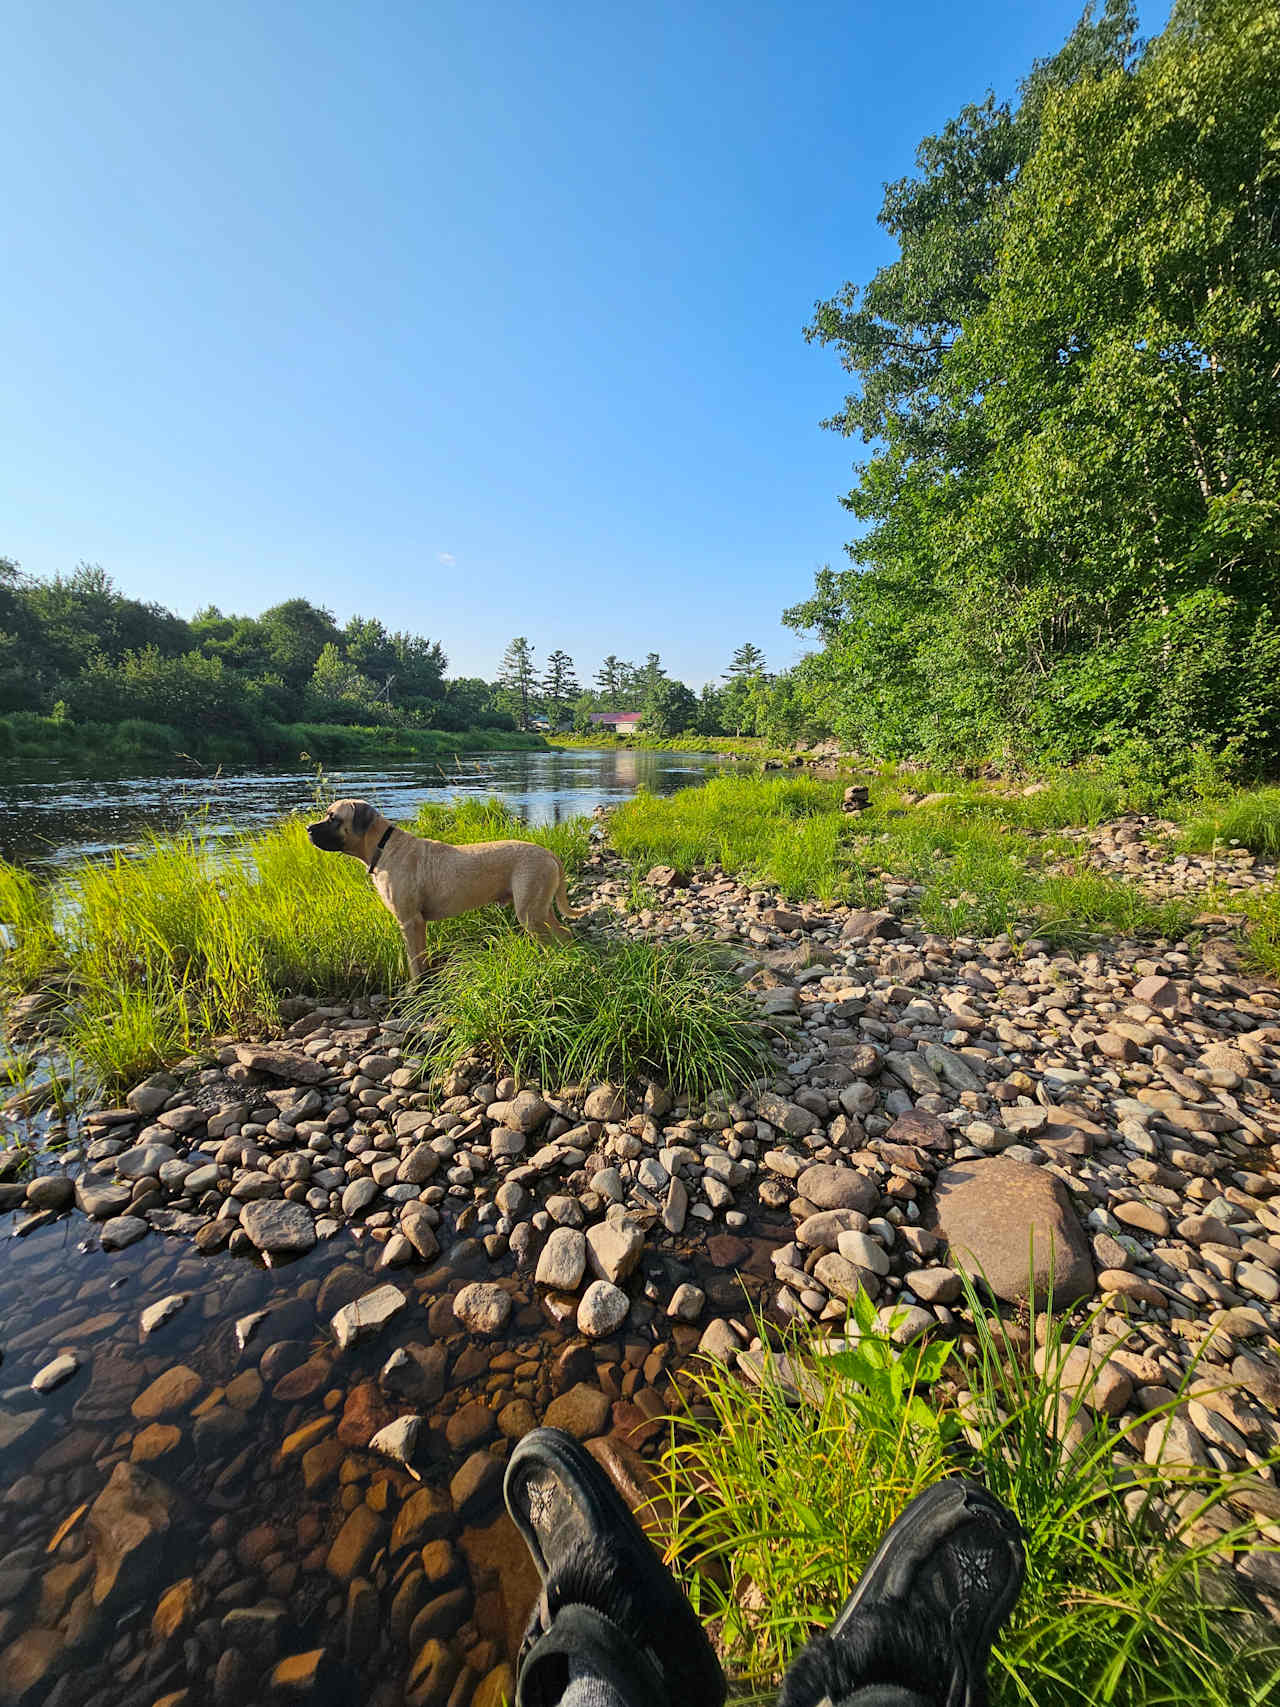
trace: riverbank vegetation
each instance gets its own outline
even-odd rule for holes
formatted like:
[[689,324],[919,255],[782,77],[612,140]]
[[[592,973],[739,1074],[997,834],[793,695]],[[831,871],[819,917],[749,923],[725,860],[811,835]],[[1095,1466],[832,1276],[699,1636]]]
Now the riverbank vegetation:
[[[43,990],[59,1003],[62,1044],[83,1075],[115,1091],[227,1034],[278,1030],[282,998],[300,995],[337,999],[401,991],[406,979],[400,934],[357,861],[322,855],[308,841],[302,819],[292,819],[251,837],[216,842],[196,832],[151,840],[107,861],[84,861],[57,879],[41,882],[17,867],[0,865],[0,916],[7,940],[0,977],[8,992]],[[502,1068],[535,1074],[545,1084],[647,1075],[694,1093],[739,1089],[769,1059],[765,1034],[724,964],[706,948],[592,940],[549,949],[531,942],[503,909],[489,908],[427,926],[433,971],[402,1003],[402,1016],[424,1043],[430,1070],[443,1074],[463,1056],[481,1052]],[[513,838],[535,841],[555,851],[571,877],[583,868],[591,845],[587,819],[530,828],[496,800],[424,806],[409,827],[420,834],[457,843]]]
[[1257,776],[1280,760],[1280,393],[1280,289],[1275,268],[1275,83],[1280,61],[1280,14],[1270,0],[1184,0],[1161,35],[1141,44],[1133,5],[1113,0],[1085,16],[1058,55],[1031,68],[1015,103],[978,99],[919,147],[916,173],[888,186],[880,218],[899,254],[862,286],[849,282],[818,308],[807,335],[837,353],[852,387],[827,425],[869,447],[845,505],[862,526],[845,570],[822,570],[813,594],[785,619],[821,643],[798,673],[814,711],[849,746],[873,758],[913,755],[1060,764],[1106,753],[1159,777],[1178,773],[1198,746]]
[[[1094,934],[1176,938],[1189,930],[1196,906],[1147,893],[1135,883],[1085,866],[1079,845],[1054,832],[1100,823],[1128,811],[1160,811],[1173,824],[1186,820],[1190,840],[1203,839],[1206,824],[1232,824],[1237,842],[1268,858],[1274,843],[1273,790],[1238,790],[1208,802],[1193,795],[1154,795],[1148,784],[1131,791],[1107,777],[1065,772],[1031,795],[935,773],[908,777],[891,772],[869,780],[870,809],[854,815],[840,810],[844,784],[807,777],[714,776],[708,784],[662,797],[639,793],[609,818],[610,842],[642,872],[650,865],[670,865],[682,874],[715,866],[747,883],[770,884],[791,901],[842,901],[854,906],[882,906],[888,883],[913,885],[911,904],[928,928],[943,935],[1039,937],[1071,946]],[[1271,964],[1265,921],[1253,951]],[[1245,905],[1210,892],[1204,902],[1241,907]]]
[[331,613],[302,598],[288,599],[255,617],[227,615],[210,605],[186,621],[163,607],[126,597],[100,567],[83,564],[67,576],[25,577],[14,562],[0,557],[0,759],[105,757],[120,763],[190,756],[205,762],[237,759],[294,762],[304,749],[330,761],[390,747],[411,757],[499,743],[497,736],[515,734],[515,723],[498,702],[497,686],[478,679],[446,677],[447,659],[439,642],[410,632],[389,632],[379,620],[356,615],[340,628]]
[[1026,1537],[1027,1578],[1010,1622],[998,1640],[990,1670],[993,1703],[1042,1707],[1154,1707],[1179,1700],[1225,1707],[1271,1699],[1280,1683],[1280,1647],[1275,1628],[1242,1594],[1232,1567],[1251,1547],[1274,1553],[1249,1496],[1247,1475],[1174,1463],[1174,1452],[1148,1465],[1141,1451],[1152,1428],[1185,1405],[1198,1380],[1194,1363],[1174,1395],[1141,1415],[1112,1420],[1094,1408],[1095,1378],[1067,1379],[1086,1355],[1090,1326],[1047,1315],[1032,1334],[1014,1331],[969,1287],[964,1314],[972,1321],[970,1357],[942,1343],[926,1352],[895,1347],[864,1298],[835,1346],[797,1328],[782,1338],[758,1323],[775,1348],[761,1357],[759,1382],[749,1384],[712,1361],[685,1382],[693,1405],[664,1458],[665,1541],[704,1620],[718,1623],[735,1697],[771,1697],[790,1657],[836,1615],[891,1521],[914,1495],[956,1470],[973,1475],[1013,1511]]

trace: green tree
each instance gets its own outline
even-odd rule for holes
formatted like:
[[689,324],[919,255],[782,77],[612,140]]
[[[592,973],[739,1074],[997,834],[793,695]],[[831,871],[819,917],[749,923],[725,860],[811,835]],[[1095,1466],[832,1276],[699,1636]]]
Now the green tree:
[[630,667],[611,653],[603,661],[593,681],[599,698],[599,710],[621,710],[621,697]]
[[322,650],[316,662],[307,691],[307,710],[321,720],[352,722],[373,722],[380,715],[385,719],[388,712],[382,689],[359,670],[349,657],[344,657],[337,644],[330,641]]
[[1280,280],[1273,259],[1280,194],[1274,90],[1280,67],[1280,13],[1262,0],[1192,0],[1177,5],[1166,32],[1138,53],[1132,11],[1115,0],[1096,20],[1088,13],[1059,56],[1032,69],[1016,109],[986,101],[921,145],[918,177],[888,188],[882,217],[901,252],[862,292],[851,286],[819,308],[808,335],[835,346],[858,386],[831,425],[871,446],[846,505],[868,530],[849,547],[853,569],[820,573],[813,597],[786,616],[793,626],[816,630],[824,651],[800,670],[811,704],[829,703],[838,733],[874,754],[1019,752],[1067,760],[1095,750],[1145,752],[1163,762],[1199,742],[1264,758],[1280,749],[1280,514],[1275,497],[1280,456]]
[[685,684],[662,675],[654,679],[646,691],[642,707],[644,729],[657,738],[667,738],[695,726],[698,714],[698,699]]
[[747,642],[737,648],[725,673],[726,678],[733,680],[766,675],[766,660],[764,652],[752,643]]
[[723,713],[720,693],[714,683],[705,683],[702,689],[699,701],[696,729],[699,734],[707,736],[718,736],[724,733]]
[[557,649],[548,656],[542,686],[542,692],[547,714],[553,730],[560,727],[569,706],[579,696],[581,689],[576,677],[573,659],[565,651]]
[[341,636],[330,611],[313,605],[304,598],[293,598],[269,608],[256,620],[262,639],[264,667],[278,674],[289,686],[301,688],[306,686],[325,647],[331,644],[341,648]]
[[507,647],[500,668],[498,677],[504,708],[510,711],[520,730],[527,731],[536,708],[538,684],[534,661],[534,650],[526,637],[516,637]]

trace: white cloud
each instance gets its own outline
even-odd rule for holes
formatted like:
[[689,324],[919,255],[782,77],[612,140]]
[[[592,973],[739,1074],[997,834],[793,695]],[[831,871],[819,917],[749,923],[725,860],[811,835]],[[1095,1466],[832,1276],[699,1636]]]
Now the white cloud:
[[447,567],[453,567],[456,563],[456,558],[454,554],[442,551],[437,554],[438,562]]

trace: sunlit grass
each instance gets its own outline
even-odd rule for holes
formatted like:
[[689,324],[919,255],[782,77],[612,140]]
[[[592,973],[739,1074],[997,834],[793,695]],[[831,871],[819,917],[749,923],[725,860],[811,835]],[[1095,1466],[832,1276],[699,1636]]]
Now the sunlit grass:
[[1280,787],[1240,791],[1221,803],[1200,813],[1189,822],[1179,841],[1179,846],[1189,852],[1221,851],[1234,846],[1245,847],[1269,860],[1280,859]]
[[1149,1425],[1185,1402],[1196,1373],[1190,1371],[1174,1401],[1143,1417],[1098,1420],[1060,1375],[1065,1354],[1088,1340],[1088,1323],[1073,1334],[1059,1319],[1048,1323],[1042,1373],[970,1289],[967,1303],[979,1352],[968,1367],[950,1366],[960,1395],[934,1397],[935,1432],[911,1420],[921,1395],[912,1381],[854,1380],[845,1358],[828,1359],[805,1331],[793,1330],[782,1346],[806,1399],[799,1404],[776,1379],[753,1385],[710,1363],[694,1382],[703,1413],[682,1417],[665,1459],[669,1554],[678,1560],[702,1618],[719,1620],[733,1696],[765,1696],[805,1639],[830,1624],[889,1524],[913,1495],[957,1469],[978,1479],[1013,1511],[1026,1537],[1027,1579],[1012,1618],[997,1643],[989,1676],[996,1707],[1167,1707],[1179,1701],[1229,1707],[1272,1700],[1280,1681],[1280,1644],[1275,1627],[1248,1605],[1233,1582],[1232,1562],[1251,1546],[1276,1551],[1257,1518],[1226,1503],[1245,1478],[1208,1467],[1188,1472],[1167,1463],[1147,1466],[1136,1448]]
[[[320,852],[308,841],[302,820],[293,819],[229,844],[194,832],[146,839],[138,848],[103,861],[85,861],[43,884],[13,866],[0,865],[0,917],[10,943],[0,959],[0,978],[9,990],[33,988],[56,975],[64,992],[67,1047],[109,1087],[119,1087],[231,1030],[276,1026],[281,998],[290,994],[342,999],[395,990],[406,976],[401,932],[374,892],[361,862]],[[453,815],[437,807],[428,813],[430,832],[459,841],[506,838],[536,839],[554,847],[572,871],[582,865],[589,844],[583,820],[532,831],[495,803],[470,803]],[[485,913],[429,926],[428,944],[437,956],[491,928]]]
[[480,1055],[495,1067],[550,1088],[571,1082],[655,1080],[684,1092],[738,1094],[771,1064],[768,1039],[753,1007],[713,952],[692,945],[600,940],[541,945],[499,917],[484,939],[464,942],[453,951],[433,979],[410,992],[399,1009],[426,1037],[426,1067],[437,1079],[464,1058]]

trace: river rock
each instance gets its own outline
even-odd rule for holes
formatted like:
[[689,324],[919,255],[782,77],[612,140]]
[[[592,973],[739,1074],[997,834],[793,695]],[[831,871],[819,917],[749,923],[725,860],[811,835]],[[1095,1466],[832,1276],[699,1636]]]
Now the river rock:
[[129,1186],[115,1180],[93,1175],[81,1175],[75,1183],[75,1197],[78,1207],[87,1215],[95,1219],[105,1220],[121,1215],[130,1203],[132,1194]]
[[456,1318],[468,1331],[479,1334],[492,1335],[501,1331],[511,1314],[512,1302],[510,1294],[493,1283],[475,1282],[462,1287],[453,1300],[453,1311]]
[[187,1294],[174,1293],[145,1308],[139,1316],[140,1335],[144,1339],[166,1323],[184,1307],[187,1301]]
[[326,1558],[326,1568],[331,1576],[344,1585],[363,1573],[366,1566],[385,1537],[386,1529],[382,1520],[366,1505],[360,1504],[351,1511],[334,1541]]
[[236,1055],[240,1065],[292,1084],[317,1084],[327,1077],[327,1069],[309,1055],[282,1047],[252,1044],[238,1044],[236,1048]]
[[26,1190],[26,1202],[32,1209],[60,1211],[69,1206],[74,1196],[74,1183],[66,1176],[59,1173],[39,1176],[28,1183]]
[[126,1248],[141,1239],[148,1231],[147,1221],[132,1215],[119,1215],[103,1221],[100,1234],[100,1243],[104,1251],[112,1251]]
[[337,1311],[332,1318],[330,1326],[339,1349],[344,1351],[381,1331],[386,1324],[407,1305],[407,1297],[397,1286],[386,1284],[377,1287]]
[[310,1211],[302,1204],[284,1200],[260,1200],[245,1204],[240,1214],[240,1224],[256,1248],[268,1254],[300,1253],[312,1249],[316,1242],[316,1228]]
[[369,1441],[369,1449],[411,1469],[423,1430],[426,1426],[425,1419],[419,1415],[406,1415],[398,1418],[375,1433]]
[[577,1311],[577,1326],[582,1333],[592,1339],[607,1336],[621,1326],[630,1308],[628,1295],[610,1281],[599,1279],[591,1283],[584,1292]]
[[509,1127],[523,1134],[531,1133],[544,1123],[552,1111],[550,1106],[538,1093],[525,1089],[507,1102],[495,1102],[486,1109],[486,1117],[496,1125]]
[[80,1365],[76,1355],[64,1352],[40,1368],[33,1378],[30,1384],[33,1390],[42,1394],[52,1392],[77,1373]]
[[593,1274],[599,1278],[616,1284],[633,1273],[643,1255],[644,1237],[642,1229],[621,1211],[614,1211],[603,1221],[590,1228],[586,1235],[586,1257]]
[[802,1196],[818,1210],[833,1210],[850,1209],[865,1215],[873,1214],[879,1202],[879,1191],[874,1182],[854,1169],[826,1164],[817,1164],[804,1169],[797,1181],[797,1188]]
[[1029,1288],[1037,1304],[1052,1294],[1055,1306],[1065,1306],[1094,1292],[1094,1271],[1086,1239],[1061,1182],[1044,1168],[999,1157],[956,1164],[940,1173],[935,1183],[935,1208],[939,1227],[950,1247],[953,1264],[984,1280],[997,1297],[1009,1302],[1026,1302]]
[[0,1700],[15,1707],[21,1707],[47,1699],[52,1682],[63,1662],[65,1643],[61,1633],[53,1629],[34,1627],[27,1630],[0,1653]]
[[552,1231],[540,1255],[535,1274],[536,1283],[561,1291],[574,1292],[581,1283],[587,1260],[586,1240],[580,1230],[567,1226],[559,1226]]
[[607,1123],[623,1120],[626,1110],[626,1100],[622,1091],[613,1084],[603,1083],[591,1088],[582,1104],[585,1117],[589,1120],[596,1120]]
[[129,1461],[117,1462],[107,1483],[91,1507],[86,1522],[86,1531],[95,1565],[92,1599],[94,1607],[103,1608],[133,1601],[144,1595],[159,1567],[172,1520],[175,1496],[162,1482]]

